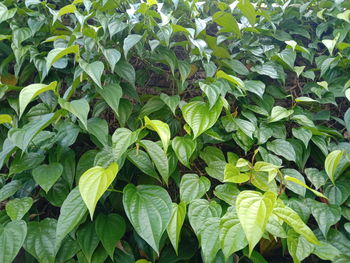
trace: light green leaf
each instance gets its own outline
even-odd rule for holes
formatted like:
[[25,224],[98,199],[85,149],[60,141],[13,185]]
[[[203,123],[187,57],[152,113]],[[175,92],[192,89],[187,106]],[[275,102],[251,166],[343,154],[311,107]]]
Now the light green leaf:
[[79,62],[80,67],[81,67],[88,76],[97,84],[99,88],[102,88],[101,79],[101,77],[104,71],[104,64],[100,61],[96,61],[92,63],[89,64],[84,61],[85,60],[80,59]]
[[59,101],[60,106],[64,109],[75,115],[82,123],[83,124],[85,129],[88,130],[87,123],[87,119],[90,108],[89,103],[84,99],[74,100],[70,102],[67,101],[63,99],[59,98],[58,103]]
[[178,203],[180,204],[173,203],[172,213],[170,221],[167,227],[167,230],[168,236],[177,255],[178,253],[178,246],[180,239],[181,230],[186,216],[186,204],[182,202]]
[[55,246],[55,234],[57,222],[55,219],[47,218],[39,222],[28,222],[28,232],[24,246],[23,244],[24,249],[37,259],[38,262],[55,263],[55,257],[56,253]]
[[0,124],[7,123],[12,123],[12,119],[11,115],[7,114],[0,114]]
[[287,239],[288,250],[293,259],[293,263],[299,263],[310,255],[314,249],[314,245],[310,243],[306,240],[304,236],[300,235],[292,229],[288,230]]
[[56,251],[59,248],[62,241],[74,228],[80,224],[86,213],[87,208],[80,194],[78,187],[77,187],[72,190],[64,201],[61,207],[60,213],[57,224],[56,233]]
[[265,231],[266,225],[271,214],[276,200],[276,194],[272,192],[266,192],[263,196],[261,193],[254,191],[247,190],[242,192],[237,196],[236,204],[237,214],[249,244],[249,256],[251,254],[255,245],[259,242]]
[[273,214],[275,215],[286,223],[290,226],[298,233],[303,236],[310,242],[314,244],[319,244],[318,240],[312,231],[302,220],[296,212],[292,209],[284,205],[282,201],[279,200],[278,204],[273,210]]
[[204,222],[209,218],[212,217],[220,217],[222,212],[222,208],[221,207],[217,202],[213,201],[208,202],[207,200],[201,199],[195,199],[190,203],[189,208],[188,215],[191,226],[196,234],[199,235]]
[[265,91],[265,89],[266,85],[261,81],[251,80],[245,80],[244,83],[246,90],[250,92],[254,93],[260,97],[262,98]]
[[145,123],[145,127],[152,130],[157,132],[162,142],[164,151],[167,152],[168,147],[170,143],[170,130],[168,124],[158,120],[150,120],[146,115],[144,118]]
[[200,198],[210,189],[210,184],[211,186],[210,180],[203,176],[199,176],[195,174],[184,174],[181,179],[179,189],[180,187],[180,200],[187,204],[191,202],[192,200]]
[[129,50],[133,47],[142,39],[142,35],[133,34],[129,34],[124,40],[123,48],[124,52],[125,59],[127,59],[127,57]]
[[135,81],[136,75],[134,67],[128,62],[126,60],[122,59],[120,59],[116,65],[115,71],[119,76],[127,81],[133,85],[135,85]]
[[329,52],[331,56],[333,55],[333,51],[335,47],[340,36],[340,33],[338,33],[336,37],[332,40],[326,39],[321,42],[325,45]]
[[65,48],[57,48],[50,50],[46,58],[46,70],[49,71],[50,67],[57,61],[61,58],[69,54],[75,54],[75,60],[76,62],[79,58],[80,54],[78,45],[72,45],[72,46]]
[[295,161],[296,159],[296,154],[292,145],[288,142],[284,140],[280,139],[275,139],[274,141],[270,142],[267,143],[267,146],[268,150],[273,152],[278,155],[282,156],[286,159],[290,161]]
[[325,160],[325,169],[328,176],[332,182],[334,185],[335,183],[334,175],[336,170],[343,155],[343,152],[340,150],[335,150],[328,154]]
[[192,155],[195,151],[197,146],[196,140],[192,140],[189,135],[184,137],[176,136],[172,141],[172,147],[176,155],[180,162],[188,168],[190,168],[190,164],[189,161]]
[[117,117],[118,115],[119,103],[123,93],[122,90],[122,89],[119,84],[115,83],[111,83],[103,87],[103,89],[99,89],[98,92],[103,98],[106,102],[112,109],[116,115]]
[[256,22],[256,12],[253,5],[251,4],[249,0],[240,0],[238,4],[238,7],[241,11],[243,15],[247,17],[248,20],[252,27],[253,26],[254,26]]
[[200,245],[201,243],[203,262],[205,263],[209,263],[213,262],[216,257],[217,252],[219,251],[221,247],[219,235],[220,235],[219,229],[220,227],[220,218],[218,217],[211,217],[202,222],[202,227],[200,233]]
[[116,176],[118,171],[118,166],[116,163],[112,163],[109,167],[105,169],[105,168],[98,166],[93,167],[88,170],[82,174],[79,180],[79,189],[81,196],[89,210],[91,218],[93,218],[94,211],[97,203],[100,198],[104,193],[107,189],[110,184],[112,183]]
[[4,227],[1,223],[0,226],[0,262],[5,263],[12,263],[16,256],[20,250],[25,240],[27,233],[27,227],[26,223],[22,220],[18,220],[7,223]]
[[123,204],[126,214],[137,233],[159,254],[159,242],[170,221],[172,213],[172,204],[171,199],[166,190],[159,186],[151,185],[139,185],[136,187],[129,183],[123,190]]
[[97,235],[101,241],[103,246],[108,253],[108,254],[113,260],[113,255],[117,243],[121,238],[124,234],[126,230],[126,225],[123,217],[122,217],[117,214],[110,214],[106,215],[102,214],[99,214],[96,220],[95,230]]
[[73,13],[77,10],[75,5],[71,4],[67,5],[61,8],[58,12],[57,16],[60,17],[67,14],[72,13]]
[[190,74],[191,72],[191,66],[188,62],[183,60],[184,61],[178,60],[178,66],[180,74],[182,85]]
[[217,70],[216,77],[218,78],[222,78],[227,80],[233,84],[239,88],[237,89],[244,91],[245,89],[245,85],[243,81],[239,78],[235,76],[227,74],[224,71],[220,70],[218,72]]
[[136,142],[138,135],[139,131],[135,131],[133,132],[126,128],[120,128],[116,129],[112,136],[112,142],[113,152],[115,160],[119,160],[122,156],[132,144]]
[[112,73],[113,72],[115,67],[115,66],[120,59],[121,57],[121,55],[119,51],[115,49],[105,49],[104,48],[103,53],[111,68]]
[[237,36],[241,36],[241,33],[238,25],[236,20],[232,14],[222,11],[218,11],[220,12],[216,12],[212,17],[214,22],[215,22],[222,27],[220,31],[223,32],[231,32],[237,35]]
[[224,182],[237,183],[243,183],[249,180],[250,177],[249,174],[245,173],[240,173],[240,171],[236,166],[231,163],[227,163],[225,167],[224,174]]
[[47,193],[50,189],[56,182],[61,176],[63,171],[63,166],[59,163],[52,163],[48,165],[46,165],[46,164],[38,166],[32,171],[33,177],[36,183],[39,184],[42,189]]
[[19,95],[19,117],[21,117],[24,112],[25,109],[30,102],[40,94],[47,91],[51,90],[55,90],[57,86],[57,81],[54,81],[47,85],[43,84],[32,84],[22,89]]
[[166,184],[168,183],[169,175],[169,164],[168,159],[165,153],[158,144],[148,140],[141,140],[140,144],[147,152],[150,157],[154,163],[163,180]]
[[222,107],[223,107],[223,103],[221,99],[219,99],[214,106],[210,110],[210,106],[207,103],[198,101],[191,102],[185,105],[182,109],[183,116],[186,122],[191,128],[194,134],[194,139],[196,138],[204,132],[209,129],[215,124],[221,113]]
[[270,123],[279,121],[288,117],[295,111],[291,110],[288,110],[280,106],[276,106],[272,109],[270,117],[268,118],[268,122]]
[[21,220],[24,215],[28,212],[31,207],[33,203],[33,199],[30,197],[25,197],[23,198],[17,198],[13,199],[6,203],[6,212],[9,217],[14,221],[15,220]]
[[289,176],[286,175],[284,178],[286,179],[284,180],[290,181],[302,186],[311,191],[317,196],[327,199],[329,199],[326,196],[319,192],[309,187],[304,183],[296,178]]
[[221,218],[220,223],[220,237],[221,247],[226,259],[235,252],[240,250],[247,246],[248,242],[246,238],[238,217],[234,207],[230,206],[225,215]]

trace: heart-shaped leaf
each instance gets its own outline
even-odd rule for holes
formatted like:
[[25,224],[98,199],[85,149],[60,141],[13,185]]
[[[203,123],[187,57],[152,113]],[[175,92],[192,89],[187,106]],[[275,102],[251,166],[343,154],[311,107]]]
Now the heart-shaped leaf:
[[63,166],[59,163],[50,163],[52,164],[38,166],[32,171],[33,177],[36,183],[40,185],[40,187],[44,189],[46,193],[50,190],[50,189],[60,177],[62,174],[63,170]]
[[31,207],[33,203],[33,199],[30,197],[25,197],[20,199],[18,198],[11,200],[6,204],[6,212],[8,215],[12,220],[19,220],[28,212]]
[[182,202],[189,203],[195,199],[201,198],[210,188],[211,183],[210,183],[209,179],[203,176],[199,176],[195,174],[186,174],[182,176],[180,183],[180,198]]

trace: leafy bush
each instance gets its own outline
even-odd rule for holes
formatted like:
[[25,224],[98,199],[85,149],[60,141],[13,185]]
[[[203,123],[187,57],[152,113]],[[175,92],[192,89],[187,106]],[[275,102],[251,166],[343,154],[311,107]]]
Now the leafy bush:
[[349,107],[350,91],[349,71],[350,59],[350,0],[239,1],[155,0],[140,1],[100,0],[51,1],[29,0],[21,1],[3,0],[0,5],[0,191],[0,262],[136,262],[246,262],[319,261],[350,262],[350,214],[349,145],[350,115]]

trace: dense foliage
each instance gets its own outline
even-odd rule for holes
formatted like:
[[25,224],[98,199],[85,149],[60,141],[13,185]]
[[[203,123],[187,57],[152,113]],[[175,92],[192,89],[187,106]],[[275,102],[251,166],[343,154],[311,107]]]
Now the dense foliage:
[[26,1],[1,0],[0,8],[0,262],[116,262],[120,263],[149,262],[300,262],[305,259],[309,262],[350,262],[350,146],[349,142],[350,120],[349,102],[350,98],[350,0],[275,0],[214,0],[210,1],[184,0],[74,0]]

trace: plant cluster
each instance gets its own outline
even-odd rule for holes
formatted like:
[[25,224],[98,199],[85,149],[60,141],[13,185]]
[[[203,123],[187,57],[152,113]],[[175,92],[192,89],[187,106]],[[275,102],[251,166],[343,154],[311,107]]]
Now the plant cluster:
[[349,102],[350,98],[350,0],[307,0],[213,0],[209,1],[187,0],[48,0],[1,0],[0,7],[0,263],[21,262],[57,263],[70,262],[166,263],[185,262],[302,262],[350,262],[350,146],[349,142],[350,120]]

